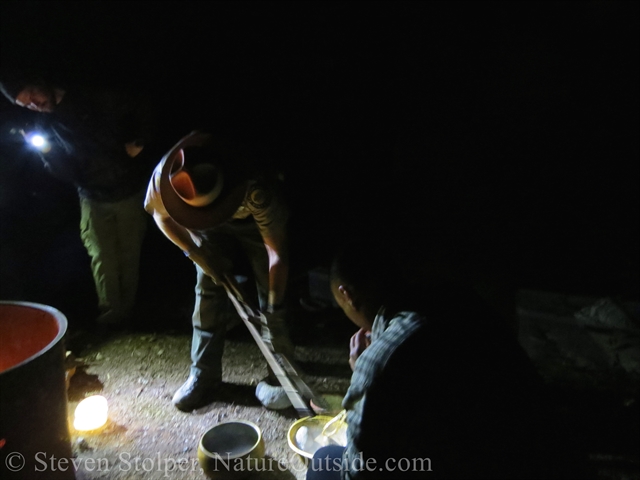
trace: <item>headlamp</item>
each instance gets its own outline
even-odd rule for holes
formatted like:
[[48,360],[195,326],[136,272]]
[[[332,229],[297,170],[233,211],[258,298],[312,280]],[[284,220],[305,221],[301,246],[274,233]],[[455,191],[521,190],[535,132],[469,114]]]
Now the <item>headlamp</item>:
[[29,145],[42,152],[46,153],[52,149],[50,144],[42,133],[36,131],[27,133],[22,131],[23,136]]
[[38,148],[42,148],[46,143],[46,141],[43,136],[42,136],[38,134],[33,134],[30,139],[30,143],[35,147]]

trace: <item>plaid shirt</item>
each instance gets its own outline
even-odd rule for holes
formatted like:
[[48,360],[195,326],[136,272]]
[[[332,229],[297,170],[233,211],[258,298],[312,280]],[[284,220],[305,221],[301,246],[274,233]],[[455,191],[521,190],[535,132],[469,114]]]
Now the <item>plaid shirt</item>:
[[343,401],[343,406],[347,411],[347,446],[344,453],[343,460],[342,478],[346,480],[353,480],[361,478],[362,474],[354,460],[364,453],[359,447],[363,442],[361,436],[363,424],[363,417],[369,418],[363,414],[367,408],[367,394],[385,369],[388,361],[398,347],[420,329],[425,323],[423,316],[413,312],[399,312],[392,317],[381,307],[374,321],[371,334],[371,344],[357,359],[349,388]]

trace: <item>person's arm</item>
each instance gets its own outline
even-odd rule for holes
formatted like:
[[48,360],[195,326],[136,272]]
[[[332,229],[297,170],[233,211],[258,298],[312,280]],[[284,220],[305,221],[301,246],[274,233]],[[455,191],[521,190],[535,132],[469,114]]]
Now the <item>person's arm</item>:
[[168,215],[164,215],[158,212],[154,212],[153,217],[156,224],[168,239],[186,253],[196,250],[199,246],[195,241],[188,230],[177,223]]
[[289,270],[287,236],[286,231],[284,230],[263,238],[264,243],[268,254],[269,266],[269,282],[268,305],[268,310],[273,311],[274,307],[280,307],[284,302]]
[[219,284],[224,277],[225,272],[223,267],[216,263],[216,256],[202,243],[197,238],[193,236],[189,230],[183,227],[173,220],[170,216],[155,212],[153,215],[154,220],[160,229],[168,239],[182,250],[186,256],[201,268],[205,274],[212,278],[215,283]]
[[276,181],[258,181],[249,187],[246,198],[246,205],[255,219],[268,255],[268,270],[269,285],[267,313],[272,313],[284,304],[288,278],[289,265],[288,250],[288,234],[287,223],[289,212],[282,193],[280,182]]
[[225,271],[221,266],[213,263],[216,258],[201,240],[189,230],[173,220],[164,207],[159,193],[160,164],[153,173],[147,191],[144,203],[144,208],[153,218],[158,227],[168,239],[183,251],[188,258],[201,267],[204,272],[213,279],[215,283],[219,283],[219,279],[224,278]]

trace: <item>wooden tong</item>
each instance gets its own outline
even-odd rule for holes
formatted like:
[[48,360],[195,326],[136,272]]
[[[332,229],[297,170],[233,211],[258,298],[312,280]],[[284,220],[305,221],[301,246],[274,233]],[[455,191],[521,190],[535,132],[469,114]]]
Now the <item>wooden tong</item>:
[[226,275],[223,284],[229,297],[241,318],[245,324],[284,390],[291,403],[301,418],[315,415],[315,411],[310,407],[310,402],[320,411],[329,409],[325,400],[314,393],[308,385],[304,382],[299,373],[300,369],[295,366],[284,354],[276,352],[271,342],[263,337],[258,327],[262,330],[269,329],[265,315],[247,301],[234,277]]

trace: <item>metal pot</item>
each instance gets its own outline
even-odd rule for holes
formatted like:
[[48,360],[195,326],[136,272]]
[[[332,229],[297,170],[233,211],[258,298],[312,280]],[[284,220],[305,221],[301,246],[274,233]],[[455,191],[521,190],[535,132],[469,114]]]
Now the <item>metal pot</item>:
[[[71,466],[72,453],[68,420],[68,409],[64,362],[65,352],[63,339],[67,329],[67,318],[55,308],[35,303],[2,301],[0,307],[0,476],[17,480],[69,480],[75,478],[74,470]],[[50,468],[52,458],[54,465],[61,468]]]
[[198,458],[201,468],[208,477],[215,480],[237,480],[245,478],[253,471],[257,471],[260,467],[259,462],[265,457],[265,445],[261,430],[256,424],[245,420],[236,420],[219,423],[203,434],[198,445]]
[[329,445],[335,445],[346,446],[346,412],[344,410],[334,417],[323,415],[311,416],[300,419],[293,423],[289,429],[287,439],[289,447],[300,456],[302,460],[306,463],[313,458],[314,453],[321,447]]

